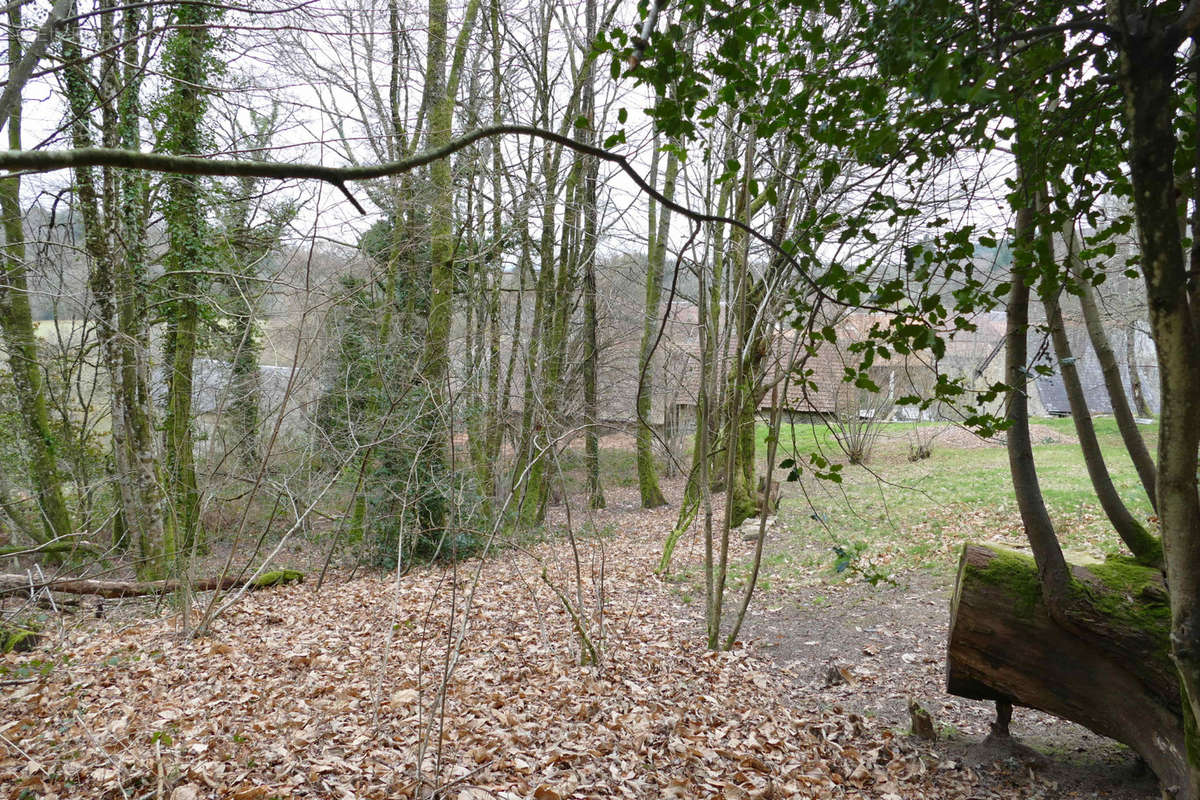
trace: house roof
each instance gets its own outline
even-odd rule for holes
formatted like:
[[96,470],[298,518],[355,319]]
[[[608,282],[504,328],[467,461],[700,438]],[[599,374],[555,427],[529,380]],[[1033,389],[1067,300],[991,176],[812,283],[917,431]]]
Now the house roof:
[[[1068,336],[1086,402],[1091,413],[1111,414],[1113,409],[1099,360],[1083,325],[1068,323]],[[1141,380],[1143,395],[1152,413],[1158,414],[1160,405],[1157,363],[1153,353],[1153,345],[1144,334],[1135,334],[1139,337],[1135,343],[1135,368]],[[1054,375],[1037,377],[1034,384],[1047,413],[1055,415],[1071,414],[1069,401],[1056,358],[1047,353],[1040,363],[1055,370]],[[1117,361],[1127,400],[1133,405],[1132,389],[1127,359],[1118,357]],[[1107,334],[1116,353],[1125,353],[1125,331],[1111,329]]]

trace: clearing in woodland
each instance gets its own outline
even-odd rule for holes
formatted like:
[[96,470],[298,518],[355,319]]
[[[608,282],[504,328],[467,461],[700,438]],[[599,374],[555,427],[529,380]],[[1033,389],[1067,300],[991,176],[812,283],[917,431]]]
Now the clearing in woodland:
[[[768,532],[766,564],[747,626],[732,653],[705,649],[699,536],[683,539],[668,581],[653,577],[663,538],[673,525],[683,487],[680,478],[663,482],[670,506],[642,511],[636,487],[612,488],[605,511],[587,511],[580,496],[552,509],[545,536],[495,549],[486,559],[420,569],[403,576],[339,574],[317,593],[312,582],[248,594],[201,639],[180,638],[178,608],[128,600],[67,615],[34,652],[5,654],[0,664],[7,697],[0,714],[0,784],[11,797],[217,798],[336,797],[566,798],[589,797],[1152,798],[1157,789],[1128,750],[1064,722],[1018,708],[1012,731],[1028,745],[984,745],[991,705],[951,699],[942,688],[948,599],[957,550],[968,539],[1022,543],[1002,448],[949,428],[935,435],[930,458],[908,461],[908,426],[887,429],[865,466],[847,466],[842,484],[786,484],[777,525]],[[1087,482],[1067,427],[1057,420],[1035,429],[1049,497],[1072,547],[1108,551],[1116,542],[1086,498]],[[936,742],[909,735],[909,698],[932,713]],[[736,559],[747,564],[753,544],[735,535]],[[1132,487],[1130,466],[1114,464],[1115,478]],[[796,427],[808,447],[823,432]]]

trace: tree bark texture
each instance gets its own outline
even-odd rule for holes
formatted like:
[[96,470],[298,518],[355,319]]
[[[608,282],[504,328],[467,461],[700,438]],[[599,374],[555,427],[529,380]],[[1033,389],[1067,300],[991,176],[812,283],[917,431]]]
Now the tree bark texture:
[[1065,327],[1060,303],[1055,295],[1044,300],[1044,305],[1060,373],[1066,392],[1078,440],[1088,474],[1100,505],[1121,539],[1139,561],[1150,566],[1160,566],[1162,562],[1162,549],[1160,541],[1146,530],[1132,515],[1111,480],[1091,417]]
[[1177,678],[1169,654],[1168,632],[1170,621],[1165,589],[1158,571],[1123,561],[1071,566],[1071,591],[1086,599],[1098,613],[1096,633],[1120,644],[1129,657],[1114,658],[1111,652],[1057,624],[1042,598],[1038,569],[1030,555],[994,545],[968,544],[963,549],[952,605],[947,663],[947,690],[954,695],[1031,707],[1081,724],[1096,732],[1127,744],[1149,763],[1169,797],[1195,799],[1188,792],[1184,737]]
[[[650,422],[653,394],[653,358],[658,328],[671,212],[666,207],[656,208],[652,206],[649,220],[651,233],[648,250],[648,268],[646,278],[643,329],[638,361],[639,379],[636,401],[637,428],[636,445],[639,488],[643,508],[652,508],[665,505],[666,501],[659,486],[653,448],[654,434]],[[670,199],[674,198],[679,165],[678,157],[673,150],[668,150],[663,178],[663,195]]]
[[[20,204],[20,176],[15,174],[0,181],[0,213],[3,217],[4,236],[2,286],[0,286],[0,326],[23,422],[22,437],[28,449],[30,479],[37,502],[43,542],[71,533],[71,517],[63,493],[61,476],[58,469],[56,439],[50,427],[47,401],[38,358],[37,339],[31,311],[27,284],[25,235]],[[8,41],[10,69],[14,68],[21,56],[19,32],[21,28],[21,10],[18,6],[9,9],[10,36]],[[21,150],[21,99],[19,95],[14,100],[8,124],[8,148],[13,151]]]
[[1017,152],[1018,182],[1024,193],[1023,202],[1016,212],[1013,265],[1006,320],[1005,349],[1005,381],[1008,387],[1005,402],[1005,418],[1008,423],[1007,450],[1011,477],[1022,522],[1037,563],[1042,590],[1053,613],[1059,613],[1065,607],[1068,576],[1065,560],[1042,495],[1031,443],[1028,414],[1028,389],[1032,381],[1028,352],[1028,337],[1030,288],[1026,276],[1037,256],[1035,210],[1037,199],[1035,173],[1028,163],[1029,134],[1019,119],[1018,124]]
[[[1116,422],[1124,443],[1152,506],[1156,505],[1156,471],[1154,463],[1136,422],[1124,389],[1117,360],[1100,316],[1094,288],[1085,280],[1081,282],[1080,300],[1086,328],[1100,364]],[[1131,357],[1128,366],[1131,386],[1135,386],[1134,392],[1135,398],[1141,393],[1140,381]],[[1075,251],[1073,227],[1068,241],[1068,251],[1073,260]],[[1127,332],[1130,337],[1127,346],[1132,354],[1133,340]]]
[[1181,238],[1175,172],[1176,138],[1174,118],[1178,105],[1174,83],[1179,33],[1161,22],[1111,3],[1110,19],[1120,34],[1122,65],[1119,81],[1125,97],[1129,163],[1151,331],[1157,350],[1161,399],[1157,472],[1158,512],[1162,533],[1173,619],[1171,641],[1185,699],[1184,712],[1191,756],[1189,779],[1192,795],[1200,795],[1200,741],[1195,720],[1200,719],[1200,497],[1197,493],[1197,455],[1200,450],[1200,348],[1200,288],[1188,273]]
[[[1150,417],[1152,412],[1146,400],[1136,352],[1136,338],[1139,331],[1136,325],[1132,323],[1125,328],[1126,342],[1126,359],[1130,380],[1131,392],[1134,404],[1134,408],[1138,416],[1144,418]],[[1155,492],[1155,502],[1158,500]]]

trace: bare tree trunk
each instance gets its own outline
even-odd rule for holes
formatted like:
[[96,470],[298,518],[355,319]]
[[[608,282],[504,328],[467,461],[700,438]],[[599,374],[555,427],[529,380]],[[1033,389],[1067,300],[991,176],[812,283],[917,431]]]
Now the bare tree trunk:
[[[564,189],[562,225],[560,231],[556,273],[553,289],[549,297],[548,320],[542,347],[543,360],[540,383],[542,388],[539,404],[544,417],[542,434],[547,442],[557,439],[562,429],[562,409],[566,405],[565,362],[568,343],[568,322],[577,297],[577,263],[581,255],[579,231],[584,164],[582,155],[576,154],[572,160]],[[545,480],[542,487],[549,488],[549,480]]]
[[[713,442],[719,440],[711,407],[712,390],[707,382],[712,380],[716,367],[716,343],[719,338],[718,323],[720,313],[725,251],[724,228],[718,225],[712,230],[711,264],[699,267],[698,326],[700,337],[699,370],[701,376],[696,408],[696,428],[693,439],[692,462],[675,526],[666,539],[656,572],[660,576],[667,575],[677,542],[696,519],[702,500],[713,488]],[[724,217],[734,196],[735,182],[724,180],[717,189],[716,216]],[[727,161],[735,155],[734,116],[731,109],[725,117],[723,128],[727,133],[723,159]]]
[[[1152,505],[1157,505],[1155,467],[1129,406],[1115,355],[1101,319],[1094,289],[1089,280],[1080,280],[1080,300],[1087,331],[1098,358],[1112,407],[1114,416],[1123,441]],[[1078,272],[1082,265],[1078,263],[1078,254],[1075,227],[1071,224],[1065,234],[1069,263],[1072,270]],[[1141,392],[1140,380],[1130,359],[1129,372],[1131,384],[1134,388],[1135,403]],[[1129,338],[1127,346],[1133,341]]]
[[527,473],[520,516],[527,524],[537,524],[543,519],[548,495],[546,461],[540,450],[548,445],[545,416],[539,406],[538,378],[545,359],[544,348],[552,321],[554,304],[551,295],[554,286],[553,241],[557,203],[557,182],[558,160],[548,151],[543,157],[543,174],[545,198],[542,210],[542,236],[539,245],[539,265],[535,291],[532,321],[524,371],[522,435],[519,457],[514,474]]
[[[711,577],[711,590],[709,594],[707,628],[709,648],[715,650],[720,647],[724,597],[728,572],[731,530],[749,515],[743,510],[735,507],[735,488],[744,478],[740,457],[741,439],[738,433],[743,416],[746,384],[742,354],[745,344],[745,327],[736,324],[737,356],[734,360],[729,393],[725,399],[724,414],[724,467],[727,490],[724,517],[720,527],[719,547],[715,564],[705,564],[716,572]],[[750,281],[748,264],[749,242],[745,229],[738,228],[730,240],[733,262],[730,277],[733,282],[730,296],[734,318],[744,317],[748,312]],[[745,171],[737,204],[738,216],[746,226],[751,224],[750,186],[754,160],[755,142],[753,135],[746,146]]]
[[[757,404],[754,387],[756,366],[765,353],[752,352],[750,338],[752,334],[750,323],[757,281],[752,282],[749,272],[749,238],[746,231],[735,228],[730,237],[731,278],[734,282],[731,317],[735,327],[736,347],[725,401],[737,404],[726,420],[723,441],[726,452],[736,454],[733,468],[725,471],[728,526],[736,527],[755,514],[753,475],[755,446],[754,415]],[[743,155],[743,173],[735,215],[749,226],[753,217],[750,189],[753,178],[756,142],[752,133]]]
[[[255,236],[251,229],[252,213],[250,202],[256,191],[256,181],[244,178],[238,183],[239,195],[231,202],[228,236],[232,237],[230,250],[233,256],[233,263],[227,265],[227,270],[234,276],[228,301],[232,326],[229,338],[231,354],[230,381],[230,412],[236,457],[243,466],[249,468],[261,462],[262,456],[258,442],[261,392],[259,376],[260,357],[262,348],[257,329],[255,291],[247,279],[252,277],[252,271],[266,256],[275,244],[278,235]],[[269,134],[261,131],[255,146],[264,148],[269,145]]]
[[[1134,408],[1138,416],[1144,418],[1149,418],[1152,414],[1150,407],[1146,400],[1141,377],[1140,368],[1136,353],[1136,339],[1139,329],[1135,323],[1131,323],[1125,328],[1126,346],[1126,356],[1127,368],[1130,376],[1131,392],[1134,403]],[[1155,504],[1158,499],[1155,492]]]
[[[445,383],[449,365],[450,327],[455,279],[453,264],[455,246],[453,224],[454,199],[450,159],[439,159],[429,166],[434,201],[430,210],[431,296],[424,362],[424,377],[436,396],[444,401]],[[447,75],[447,0],[429,0],[429,45],[426,75],[427,95],[430,100],[426,146],[435,149],[447,143],[452,136],[453,113],[467,48],[480,0],[469,0],[452,55],[452,63]]]
[[1060,304],[1057,297],[1051,296],[1043,301],[1061,377],[1063,381],[1085,464],[1098,500],[1117,533],[1139,562],[1151,566],[1159,566],[1162,562],[1162,546],[1158,539],[1146,531],[1128,510],[1112,482],[1096,434],[1065,328]]
[[[1066,607],[1069,575],[1064,557],[1042,495],[1033,455],[1028,416],[1028,387],[1031,379],[1028,355],[1028,315],[1030,291],[1025,275],[1035,257],[1035,184],[1031,171],[1023,162],[1022,155],[1018,155],[1018,182],[1024,193],[1023,206],[1017,210],[1013,268],[1007,309],[1005,370],[1007,389],[1005,415],[1008,422],[1007,449],[1011,474],[1019,510],[1038,567],[1040,586],[1053,615]],[[1018,122],[1018,153],[1027,143],[1020,138],[1022,130]]]
[[[485,421],[486,433],[485,454],[490,464],[487,485],[481,489],[489,498],[497,495],[497,467],[502,447],[506,413],[500,387],[502,362],[501,331],[501,299],[505,274],[501,260],[503,237],[502,175],[504,165],[500,139],[492,142],[492,169],[491,182],[493,198],[492,205],[493,273],[488,310],[488,389]],[[498,126],[503,120],[501,93],[502,79],[500,16],[500,0],[489,0],[489,18],[491,53],[491,85],[492,123]],[[520,322],[521,300],[519,295],[515,314],[518,327]]]
[[[582,245],[584,318],[583,323],[584,351],[584,412],[587,425],[585,436],[585,468],[587,476],[588,506],[594,509],[604,508],[606,504],[600,477],[599,444],[597,425],[599,414],[598,408],[597,385],[599,353],[597,343],[597,292],[595,266],[599,222],[598,191],[599,161],[589,157],[585,163],[583,202],[583,238]],[[589,61],[583,85],[583,113],[588,123],[582,134],[583,142],[594,144],[596,120],[595,105],[596,97],[594,64]],[[596,0],[586,0],[585,13],[585,41],[592,42],[596,37],[597,15]]]
[[1200,740],[1196,723],[1200,716],[1200,496],[1197,492],[1196,456],[1200,450],[1200,330],[1200,289],[1192,278],[1183,255],[1175,183],[1176,138],[1173,119],[1177,105],[1174,93],[1176,43],[1166,40],[1162,24],[1149,24],[1117,4],[1110,4],[1110,20],[1121,36],[1123,67],[1118,78],[1125,96],[1129,147],[1128,152],[1152,335],[1157,349],[1161,395],[1157,477],[1158,509],[1165,553],[1172,614],[1171,642],[1182,685],[1191,796],[1200,796]]
[[31,590],[48,589],[69,594],[92,595],[105,598],[122,598],[168,594],[184,589],[195,591],[214,591],[246,586],[253,589],[267,588],[303,580],[303,574],[293,570],[268,571],[248,582],[243,576],[229,576],[221,578],[199,579],[189,584],[179,580],[125,581],[89,579],[55,579],[31,583],[29,576],[25,574],[0,574],[0,596],[7,594],[26,594]]
[[[637,434],[636,438],[638,478],[642,505],[645,509],[665,505],[666,501],[659,487],[653,449],[653,429],[650,422],[653,393],[653,371],[652,361],[659,323],[660,305],[665,269],[667,242],[669,237],[671,212],[666,206],[658,209],[652,204],[649,221],[650,234],[645,292],[643,331],[638,360],[639,378],[636,400]],[[668,149],[662,187],[663,196],[672,201],[674,197],[679,166],[678,157],[673,149]],[[656,165],[660,155],[656,152],[654,158]],[[656,166],[652,166],[651,173],[656,176]]]

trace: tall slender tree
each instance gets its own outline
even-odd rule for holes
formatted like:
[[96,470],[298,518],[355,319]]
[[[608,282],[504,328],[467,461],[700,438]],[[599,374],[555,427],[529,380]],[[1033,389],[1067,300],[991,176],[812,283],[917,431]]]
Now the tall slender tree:
[[[29,297],[24,225],[20,196],[21,179],[18,173],[0,179],[0,206],[5,240],[2,253],[3,271],[0,276],[0,328],[21,412],[24,442],[28,450],[30,479],[37,502],[37,523],[46,541],[72,533],[71,516],[64,497],[62,479],[57,461],[56,439],[51,429]],[[18,3],[8,9],[9,28],[8,51],[10,75],[14,73],[22,55],[21,28],[21,7]],[[14,99],[8,119],[8,148],[15,151],[21,149],[22,102],[19,92]]]
[[[195,177],[176,175],[167,178],[163,212],[169,244],[164,261],[168,290],[164,352],[167,390],[163,450],[169,506],[164,535],[164,550],[171,569],[177,569],[176,559],[192,547],[197,532],[200,498],[195,462],[193,420],[194,368],[200,329],[202,278],[212,262],[203,184]],[[195,155],[204,151],[205,138],[203,126],[211,78],[217,71],[213,53],[215,42],[210,30],[212,7],[184,2],[173,9],[174,29],[165,43],[164,68],[170,87],[162,102],[162,150],[175,155]]]

